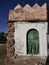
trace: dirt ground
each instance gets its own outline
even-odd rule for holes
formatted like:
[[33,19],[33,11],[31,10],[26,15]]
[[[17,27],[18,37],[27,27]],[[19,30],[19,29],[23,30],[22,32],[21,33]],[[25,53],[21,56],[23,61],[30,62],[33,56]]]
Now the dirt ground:
[[48,55],[47,59],[41,57],[33,56],[15,56],[11,58],[7,58],[6,55],[6,47],[4,46],[0,46],[0,65],[49,65],[49,57]]
[[[4,57],[0,58],[0,65],[46,65],[45,59],[40,58],[32,56],[16,56],[18,57],[8,58]],[[48,63],[48,65],[49,65],[49,64]]]

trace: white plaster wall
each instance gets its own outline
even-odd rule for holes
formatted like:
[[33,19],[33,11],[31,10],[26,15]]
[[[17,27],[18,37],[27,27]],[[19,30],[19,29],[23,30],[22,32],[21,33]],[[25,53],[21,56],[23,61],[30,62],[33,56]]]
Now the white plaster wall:
[[27,53],[26,49],[27,50],[26,46],[27,48],[26,43],[27,45],[26,40],[26,35],[28,31],[28,30],[33,29],[34,29],[38,30],[39,34],[39,52],[40,50],[39,55],[42,56],[47,56],[47,22],[39,22],[35,23],[25,22],[15,22],[14,24],[15,30],[14,34],[15,44],[15,54],[22,55],[26,55]]

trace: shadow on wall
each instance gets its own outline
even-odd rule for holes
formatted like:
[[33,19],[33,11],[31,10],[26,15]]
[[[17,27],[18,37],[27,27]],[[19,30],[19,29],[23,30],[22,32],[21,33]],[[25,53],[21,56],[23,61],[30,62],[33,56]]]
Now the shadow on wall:
[[48,35],[49,33],[49,5],[47,5],[47,16],[48,28]]
[[49,65],[49,55],[46,60],[46,64],[44,65]]
[[[47,15],[48,27],[48,35],[49,33],[49,5],[47,5]],[[46,64],[44,65],[49,65],[49,55],[48,55],[46,60]],[[49,51],[48,50],[48,52],[49,52]]]

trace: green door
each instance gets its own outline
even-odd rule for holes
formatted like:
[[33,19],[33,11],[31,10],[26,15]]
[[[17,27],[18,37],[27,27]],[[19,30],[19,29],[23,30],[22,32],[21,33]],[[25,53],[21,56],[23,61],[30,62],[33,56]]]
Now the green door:
[[27,53],[30,54],[38,54],[39,52],[39,36],[38,31],[33,29],[34,30],[30,30],[27,34]]

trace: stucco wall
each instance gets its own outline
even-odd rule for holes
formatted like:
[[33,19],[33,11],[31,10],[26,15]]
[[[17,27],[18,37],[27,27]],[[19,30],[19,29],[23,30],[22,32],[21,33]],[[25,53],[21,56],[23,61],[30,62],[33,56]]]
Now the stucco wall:
[[26,55],[27,53],[27,48],[26,43],[27,45],[26,40],[26,35],[28,31],[28,30],[33,29],[34,29],[38,30],[39,34],[39,52],[40,50],[39,55],[42,56],[47,56],[47,22],[38,22],[34,23],[26,22],[15,22],[14,24],[15,30],[14,35],[15,43],[14,47],[15,45],[15,54],[22,55]]

